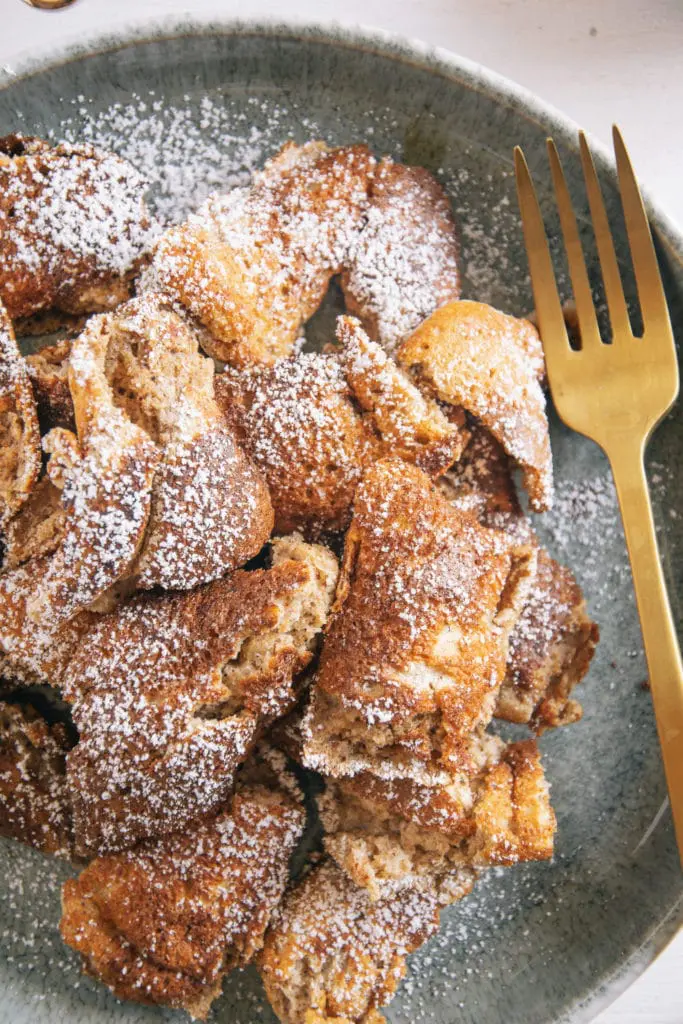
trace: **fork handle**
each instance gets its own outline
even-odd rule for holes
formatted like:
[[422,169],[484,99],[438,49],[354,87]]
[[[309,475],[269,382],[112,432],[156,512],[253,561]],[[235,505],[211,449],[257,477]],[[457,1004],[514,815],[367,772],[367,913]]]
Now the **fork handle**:
[[645,438],[633,446],[620,443],[608,454],[613,471],[630,559],[649,675],[649,679],[680,856],[683,864],[683,666],[659,555],[644,463]]

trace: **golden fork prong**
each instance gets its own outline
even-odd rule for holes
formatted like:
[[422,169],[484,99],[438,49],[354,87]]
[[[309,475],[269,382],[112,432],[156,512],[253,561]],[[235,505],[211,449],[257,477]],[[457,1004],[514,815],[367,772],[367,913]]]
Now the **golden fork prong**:
[[547,147],[558,210],[573,291],[582,346],[600,344],[601,342],[592,293],[576,219],[557,148],[553,140],[548,137]]
[[606,300],[611,324],[613,341],[620,336],[628,338],[631,334],[631,326],[620,273],[601,189],[585,134],[582,130],[579,134],[580,152],[587,194],[594,230]]
[[571,350],[543,219],[533,183],[524,155],[520,147],[516,147],[514,154],[518,199],[522,215],[522,223],[529,264],[535,307],[544,344],[553,350],[554,359],[570,358]]
[[631,162],[619,129],[615,124],[612,129],[621,198],[642,316],[644,333],[660,339],[668,334],[673,341],[668,309],[649,224]]

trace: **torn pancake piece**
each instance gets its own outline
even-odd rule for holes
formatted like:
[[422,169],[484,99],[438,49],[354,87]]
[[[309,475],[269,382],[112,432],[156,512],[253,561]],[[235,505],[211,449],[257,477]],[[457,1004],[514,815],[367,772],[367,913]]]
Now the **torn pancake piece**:
[[48,724],[30,704],[22,705],[0,701],[0,834],[17,840],[48,854],[69,858],[72,851],[71,815],[66,780],[65,756],[72,744],[62,723]]
[[292,352],[303,323],[317,310],[333,275],[340,271],[360,228],[367,205],[367,192],[375,161],[365,145],[329,149],[323,142],[310,142],[300,147],[290,142],[263,169],[250,186],[211,196],[185,224],[170,229],[159,241],[148,279],[178,302],[208,331],[203,344],[212,355],[234,366],[264,363],[271,364]]
[[443,781],[471,764],[468,748],[472,733],[490,720],[505,671],[508,637],[517,620],[535,572],[534,548],[516,545],[503,532],[483,528],[474,517],[451,506],[421,470],[395,459],[384,459],[370,467],[357,491],[352,522],[347,534],[339,585],[304,726],[304,764],[327,775],[344,776],[367,770],[383,778],[409,778],[428,785]]
[[483,427],[477,426],[461,459],[438,481],[442,492],[460,508],[473,511],[484,525],[499,527],[519,542],[533,544],[537,549],[537,575],[528,595],[520,618],[511,635],[506,676],[498,698],[495,716],[518,723],[529,723],[539,733],[548,728],[571,723],[581,718],[582,708],[571,694],[587,673],[599,639],[599,628],[590,618],[582,592],[571,570],[557,562],[541,545],[517,498],[509,458],[495,439]]
[[212,1003],[219,995],[224,974],[234,967],[247,965],[261,947],[270,916],[280,901],[288,879],[289,860],[305,826],[305,812],[290,788],[246,784],[238,789],[230,807],[176,834],[145,842],[130,851],[94,859],[77,879],[68,880],[63,887],[63,913],[60,928],[64,940],[81,954],[85,972],[106,984],[118,998],[186,1010],[195,1019],[205,1019]]
[[276,542],[272,569],[235,573],[195,591],[163,596],[140,596],[100,619],[73,655],[62,687],[81,738],[68,760],[68,775],[73,804],[77,851],[82,855],[113,852],[133,846],[142,839],[182,830],[199,817],[215,811],[230,795],[236,770],[267,726],[297,700],[297,678],[311,661],[332,600],[337,572],[336,558],[325,548],[304,544],[296,537]]
[[398,362],[407,368],[442,401],[463,408],[481,421],[521,467],[531,506],[535,511],[546,511],[553,503],[552,461],[544,395],[539,379],[542,373],[542,348],[537,332],[529,322],[506,315],[485,304],[465,300],[450,303],[434,313],[403,344],[397,354]]
[[447,785],[423,786],[406,779],[387,781],[365,772],[351,778],[328,780],[326,790],[318,799],[325,836],[325,849],[356,883],[366,889],[374,901],[408,887],[435,891],[444,904],[450,902],[453,885],[458,899],[465,873],[476,868],[532,860],[548,859],[552,856],[555,821],[537,747],[532,740],[506,746],[494,736],[481,736],[479,740],[479,769],[475,775],[453,776]]
[[217,398],[229,420],[235,425],[242,444],[266,478],[274,506],[278,531],[301,529],[313,538],[323,532],[343,530],[349,523],[354,493],[364,469],[377,459],[392,453],[420,466],[435,478],[457,460],[467,440],[463,417],[448,418],[434,400],[423,396],[405,372],[375,343],[371,342],[356,319],[341,316],[337,322],[338,351],[322,354],[302,354],[271,366],[228,371],[216,377]]
[[26,502],[39,475],[41,464],[40,437],[37,414],[33,393],[25,362],[19,351],[9,316],[0,301],[0,528],[5,528],[7,524]]
[[364,224],[342,275],[342,286],[348,311],[359,317],[369,335],[391,353],[428,317],[439,307],[460,297],[459,244],[448,198],[435,178],[425,168],[406,166],[385,157],[377,167],[370,186],[370,201]]
[[118,156],[83,145],[60,144],[54,147],[42,140],[13,135],[0,140],[0,296],[13,320],[53,308],[74,314],[110,310],[128,297],[135,277],[149,251],[157,231],[144,200],[148,184],[130,164]]
[[[391,897],[372,902],[365,890],[355,885],[333,861],[325,860],[314,868],[290,890],[274,918],[258,961],[260,973],[271,1005],[283,1024],[339,1024],[378,1024],[384,1019],[378,1009],[389,1003],[406,971],[406,956],[417,949],[435,933],[439,924],[439,902],[433,893],[407,889]],[[471,886],[464,884],[463,896]]]
[[548,728],[571,724],[582,717],[582,706],[570,695],[587,673],[599,639],[599,629],[589,616],[582,592],[572,572],[552,558],[544,549],[539,548],[537,576],[518,622],[511,636],[506,677],[498,698],[496,716],[513,722],[528,723],[540,734]]

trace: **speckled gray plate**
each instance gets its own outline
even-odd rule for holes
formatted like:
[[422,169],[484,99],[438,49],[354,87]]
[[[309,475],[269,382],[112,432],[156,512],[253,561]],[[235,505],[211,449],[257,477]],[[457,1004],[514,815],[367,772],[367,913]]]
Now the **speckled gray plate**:
[[[585,213],[573,127],[507,82],[456,58],[388,40],[274,26],[176,24],[85,44],[80,50],[5,73],[0,87],[0,130],[92,138],[125,152],[156,177],[157,206],[163,216],[182,215],[181,191],[194,202],[213,185],[238,181],[289,136],[301,141],[318,133],[334,143],[358,140],[434,170],[448,187],[463,233],[466,293],[521,314],[531,303],[511,172],[512,146],[521,143],[538,178],[547,180],[543,139],[551,131],[559,143],[579,209]],[[388,1013],[390,1021],[477,1024],[541,1024],[589,1021],[646,965],[674,932],[681,918],[683,890],[666,797],[633,595],[614,496],[605,460],[594,446],[554,422],[552,437],[559,493],[558,510],[538,524],[549,544],[579,575],[604,637],[583,691],[584,721],[543,737],[542,745],[559,822],[555,862],[490,873],[470,899],[446,913],[442,934],[413,959],[409,979]],[[58,942],[59,882],[70,870],[8,843],[0,847],[0,1022],[95,1024],[173,1018],[172,1014],[119,1003],[78,973],[77,959]],[[677,621],[681,622],[683,532],[680,475],[683,417],[680,406],[659,430],[650,449],[650,469],[662,548]],[[215,1017],[224,1022],[272,1021],[254,973],[229,977]],[[683,247],[673,228],[653,209],[674,324],[683,333]],[[610,212],[618,224],[618,204],[611,166],[599,159]],[[327,332],[333,305],[317,318],[313,331],[319,338]]]

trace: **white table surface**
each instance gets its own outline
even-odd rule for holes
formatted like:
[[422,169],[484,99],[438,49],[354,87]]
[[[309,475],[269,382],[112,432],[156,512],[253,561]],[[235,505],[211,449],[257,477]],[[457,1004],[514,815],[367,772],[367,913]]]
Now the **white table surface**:
[[[82,31],[104,30],[145,17],[160,17],[176,12],[214,11],[226,16],[331,21],[377,27],[444,47],[479,62],[517,81],[580,123],[587,130],[609,145],[611,122],[620,123],[640,177],[660,205],[683,227],[683,2],[679,0],[384,0],[195,0],[81,0],[59,13],[31,10],[20,0],[0,0],[0,63],[9,67],[17,53],[76,38]],[[596,1024],[683,1024],[683,933],[627,992],[597,1018]]]

